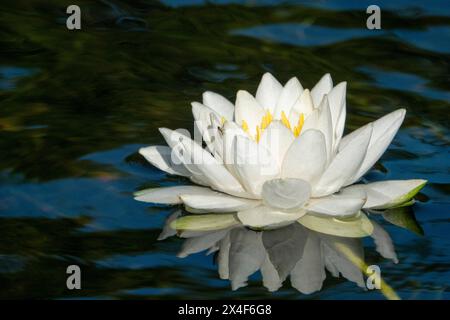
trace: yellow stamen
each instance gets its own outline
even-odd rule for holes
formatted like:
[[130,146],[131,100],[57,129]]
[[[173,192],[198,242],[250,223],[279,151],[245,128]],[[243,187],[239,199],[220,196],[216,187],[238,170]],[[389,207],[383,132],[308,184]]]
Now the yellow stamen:
[[269,125],[271,121],[271,116],[272,118],[270,111],[266,111],[266,113],[263,117],[261,123],[261,128],[262,130],[266,129]]
[[294,128],[293,133],[294,131],[294,136],[297,137],[300,133],[302,129],[304,122],[304,115],[305,114],[301,113],[299,118],[298,125],[295,127]]
[[291,130],[291,127],[289,121],[284,112],[285,111],[282,111],[281,116],[281,120],[284,125],[289,129]]
[[227,120],[226,119],[223,115],[221,118],[221,126],[223,126]]
[[261,131],[259,126],[256,126],[256,142],[259,142],[261,135]]
[[247,133],[249,133],[249,128],[247,122],[244,120],[242,120],[242,129]]

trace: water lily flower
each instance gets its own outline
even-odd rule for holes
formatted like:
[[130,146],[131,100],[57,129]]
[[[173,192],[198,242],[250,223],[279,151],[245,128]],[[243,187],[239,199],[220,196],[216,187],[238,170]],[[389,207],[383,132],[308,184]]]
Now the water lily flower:
[[339,218],[364,214],[361,209],[383,209],[410,204],[414,195],[426,184],[425,180],[400,180],[356,184],[384,153],[393,139],[405,117],[405,109],[399,109],[344,136],[343,135],[346,116],[346,81],[334,86],[330,75],[325,74],[311,90],[304,89],[298,79],[293,77],[284,86],[269,73],[265,73],[254,96],[243,90],[237,92],[235,104],[219,94],[207,91],[203,95],[203,103],[192,102],[192,110],[195,122],[195,132],[201,134],[201,141],[193,140],[184,132],[160,127],[160,131],[169,146],[153,146],[142,148],[138,151],[153,165],[169,174],[187,177],[195,184],[142,190],[135,194],[135,200],[163,204],[183,204],[187,211],[194,213],[234,213],[241,223],[252,228],[276,227],[286,225],[309,216],[319,217],[324,216]]

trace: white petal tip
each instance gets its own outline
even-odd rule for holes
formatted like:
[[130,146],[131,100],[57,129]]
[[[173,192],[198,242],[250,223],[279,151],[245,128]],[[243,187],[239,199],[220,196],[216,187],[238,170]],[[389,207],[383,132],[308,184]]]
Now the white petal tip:
[[157,129],[159,130],[159,131],[163,136],[170,133],[171,130],[167,128],[163,127]]

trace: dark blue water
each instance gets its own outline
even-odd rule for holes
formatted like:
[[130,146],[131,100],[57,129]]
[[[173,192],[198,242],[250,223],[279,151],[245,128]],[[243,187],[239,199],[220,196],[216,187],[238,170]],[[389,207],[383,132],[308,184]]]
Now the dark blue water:
[[[370,31],[365,28],[367,1],[210,1],[208,5],[203,1],[78,1],[83,13],[82,31],[69,32],[65,27],[67,1],[10,1],[2,5],[0,22],[0,298],[259,298],[320,299],[384,299],[379,291],[367,291],[346,280],[328,276],[321,291],[310,295],[303,295],[291,287],[288,281],[274,294],[262,287],[260,274],[252,275],[248,287],[232,291],[228,281],[219,279],[212,255],[195,254],[183,259],[175,257],[184,240],[174,237],[161,242],[156,240],[167,217],[178,208],[152,205],[133,201],[132,193],[142,188],[182,184],[184,180],[169,176],[148,164],[136,153],[140,146],[163,143],[157,127],[193,129],[189,102],[200,99],[203,90],[217,91],[232,99],[238,89],[255,90],[261,75],[268,70],[284,82],[292,76],[298,76],[305,87],[311,87],[325,73],[330,72],[335,82],[348,81],[347,105],[348,111],[347,132],[400,107],[408,109],[405,122],[388,150],[367,177],[369,181],[393,179],[426,179],[430,182],[420,193],[412,210],[408,212],[408,229],[393,225],[379,216],[372,217],[391,234],[400,263],[396,264],[377,255],[372,240],[364,239],[366,262],[380,265],[384,280],[404,299],[450,299],[449,133],[450,5],[444,1],[382,1],[382,30]],[[66,290],[66,266],[77,263],[83,271],[82,291]]]

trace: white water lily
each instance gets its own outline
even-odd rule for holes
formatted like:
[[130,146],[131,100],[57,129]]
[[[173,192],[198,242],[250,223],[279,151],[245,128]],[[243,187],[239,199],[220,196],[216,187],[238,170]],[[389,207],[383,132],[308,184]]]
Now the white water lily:
[[249,227],[260,228],[286,225],[298,220],[305,215],[341,217],[361,215],[361,209],[384,209],[411,203],[411,199],[425,184],[426,180],[387,181],[354,185],[376,162],[389,146],[405,117],[405,109],[399,109],[350,133],[343,137],[346,114],[346,82],[333,86],[331,75],[327,74],[310,90],[304,89],[297,78],[292,78],[283,87],[271,74],[267,73],[262,78],[255,96],[243,90],[238,91],[235,104],[215,92],[204,92],[203,103],[193,102],[192,107],[196,131],[200,133],[203,141],[194,141],[184,133],[164,128],[159,129],[168,145],[142,148],[138,151],[152,164],[167,173],[187,177],[197,185],[178,186],[143,190],[135,194],[135,200],[164,204],[183,204],[188,211],[194,213],[225,213],[234,212],[241,223]]

